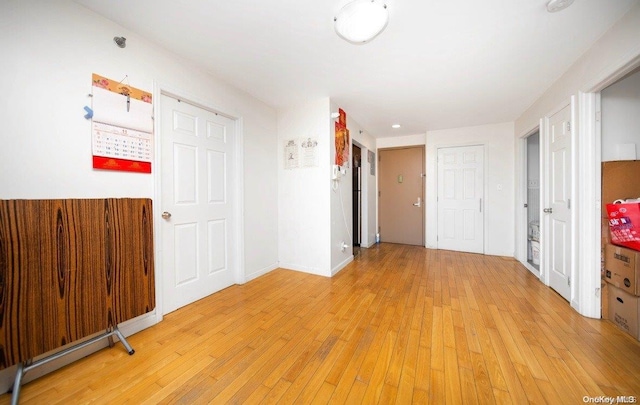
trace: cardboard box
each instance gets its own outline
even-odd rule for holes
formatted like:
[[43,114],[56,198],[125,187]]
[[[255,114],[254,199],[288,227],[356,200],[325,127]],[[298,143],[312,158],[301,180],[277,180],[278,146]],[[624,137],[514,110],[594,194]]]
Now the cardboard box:
[[606,245],[606,244],[610,243],[610,237],[609,224],[608,217],[606,217],[601,219],[601,246],[603,250],[603,258],[604,256],[604,249]]
[[633,336],[634,338],[639,339],[640,335],[640,329],[639,331],[640,321],[639,317],[640,311],[640,297],[634,296],[610,284],[607,288],[608,292],[608,306],[609,320],[614,323],[617,327]]
[[605,248],[605,259],[604,263],[605,271],[605,280],[608,282],[632,295],[640,296],[640,252],[611,244],[607,244]]
[[[630,161],[615,161],[603,162],[601,166],[601,194],[602,240],[603,255],[606,247],[610,240],[608,214],[607,215],[606,205],[618,199],[636,198],[640,197],[640,160]],[[612,284],[606,283],[609,285],[603,290],[602,299],[603,318],[610,317],[612,310],[609,304],[614,295],[613,291],[617,288]],[[603,276],[606,281],[610,281],[606,276],[606,271],[603,264]]]
[[605,281],[601,281],[601,318],[606,320],[609,319],[609,315],[608,310],[609,307],[608,302],[608,298],[609,294],[608,287],[610,284],[606,283]]
[[603,162],[601,167],[602,183],[602,205],[601,210],[603,218],[607,218],[606,204],[611,203],[619,199],[623,199],[640,198],[640,160],[630,160],[628,161],[615,161]]

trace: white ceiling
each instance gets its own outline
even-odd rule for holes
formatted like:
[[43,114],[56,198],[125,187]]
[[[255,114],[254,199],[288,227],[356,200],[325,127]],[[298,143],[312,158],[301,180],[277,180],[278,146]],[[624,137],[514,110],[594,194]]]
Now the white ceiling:
[[[329,96],[369,133],[376,137],[425,133],[430,130],[513,121],[528,107],[638,0],[577,0],[566,10],[553,14],[545,11],[546,0],[387,0],[391,19],[384,32],[367,45],[353,45],[339,38],[333,30],[333,15],[350,0],[281,0],[269,1],[247,0],[75,0],[87,7],[173,52],[197,63],[215,75],[275,107],[284,107],[308,100]],[[392,123],[401,123],[402,129],[391,129]]]

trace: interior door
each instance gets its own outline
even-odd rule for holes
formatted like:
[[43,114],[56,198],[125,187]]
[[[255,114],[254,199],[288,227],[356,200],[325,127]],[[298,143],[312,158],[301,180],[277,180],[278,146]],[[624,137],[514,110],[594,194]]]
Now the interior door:
[[569,104],[548,119],[547,140],[546,182],[545,229],[546,242],[543,238],[545,257],[545,266],[548,270],[548,281],[550,286],[566,299],[570,300],[571,239],[571,108]]
[[234,165],[236,159],[235,142],[235,122],[228,118],[185,102],[163,95],[161,100],[162,172],[162,197],[161,208],[157,214],[163,216],[162,225],[163,306],[165,314],[229,286],[234,283],[236,238],[235,205],[233,188],[236,181]]
[[476,253],[484,253],[484,146],[451,147],[438,149],[438,192],[437,203],[438,235],[437,244],[439,249],[451,250]]
[[424,198],[424,146],[404,148],[379,150],[379,231],[382,242],[406,244],[424,246],[424,208],[423,204]]

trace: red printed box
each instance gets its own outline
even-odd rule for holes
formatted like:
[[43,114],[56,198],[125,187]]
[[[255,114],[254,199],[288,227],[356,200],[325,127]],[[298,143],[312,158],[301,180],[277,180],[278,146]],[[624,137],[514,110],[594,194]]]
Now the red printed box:
[[621,246],[640,251],[640,203],[635,202],[631,203],[607,204],[606,208],[608,213],[610,234],[611,238],[611,243]]

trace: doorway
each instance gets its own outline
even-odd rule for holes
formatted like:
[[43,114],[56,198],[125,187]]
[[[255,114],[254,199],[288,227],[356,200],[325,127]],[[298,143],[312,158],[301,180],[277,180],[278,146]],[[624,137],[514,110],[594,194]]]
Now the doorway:
[[161,194],[158,212],[163,214],[160,224],[163,270],[163,313],[165,314],[234,284],[237,261],[237,200],[235,187],[238,177],[236,166],[236,122],[220,114],[163,94],[160,101],[161,117]]
[[424,194],[425,176],[424,172],[425,164],[425,151],[424,146],[415,146],[391,149],[380,149],[378,155],[379,195],[379,227],[380,241],[385,242],[424,246]]
[[354,143],[352,146],[353,153],[352,154],[352,168],[353,166],[352,175],[353,197],[352,201],[353,207],[352,223],[353,247],[360,247],[362,242],[362,181],[362,149]]
[[526,237],[527,239],[527,261],[539,274],[540,270],[540,185],[540,174],[541,170],[540,161],[540,141],[539,130],[537,130],[526,138],[526,152],[525,156],[526,162],[526,191],[525,203],[527,215]]

